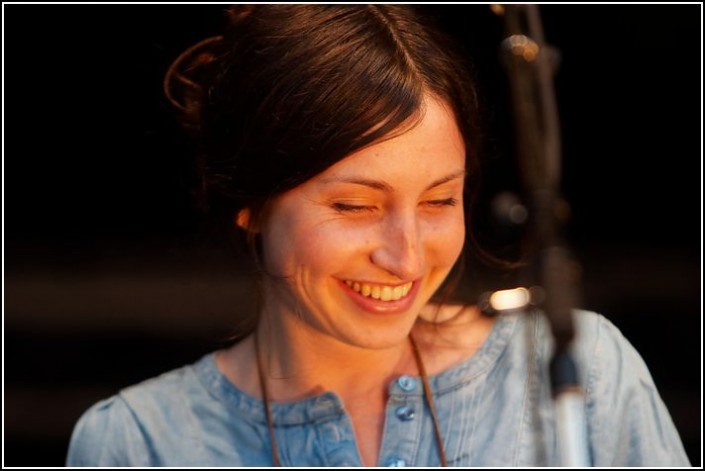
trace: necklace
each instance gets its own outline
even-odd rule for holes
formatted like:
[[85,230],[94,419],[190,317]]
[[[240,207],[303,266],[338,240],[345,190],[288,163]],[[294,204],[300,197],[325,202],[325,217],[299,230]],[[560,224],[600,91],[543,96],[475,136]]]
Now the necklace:
[[[432,392],[425,368],[418,348],[411,334],[409,334],[409,339],[422,383],[425,399],[431,415],[434,429],[435,439],[442,467],[448,466],[441,435],[439,423]],[[275,467],[281,466],[271,413],[269,399],[267,384],[262,364],[257,332],[255,329],[254,336],[254,343],[261,393],[263,399],[266,419],[270,439],[272,459]]]

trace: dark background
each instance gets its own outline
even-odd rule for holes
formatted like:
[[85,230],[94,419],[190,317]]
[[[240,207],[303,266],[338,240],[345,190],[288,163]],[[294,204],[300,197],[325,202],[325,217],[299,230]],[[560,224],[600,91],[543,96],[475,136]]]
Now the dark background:
[[[191,193],[196,182],[191,153],[161,92],[161,81],[171,59],[195,41],[220,32],[222,5],[4,5],[4,331],[4,466],[62,466],[72,425],[89,405],[127,385],[189,362],[218,346],[227,333],[228,319],[253,307],[255,300],[236,255],[221,239],[203,234]],[[565,235],[583,268],[581,307],[602,312],[617,325],[643,355],[680,432],[693,465],[701,466],[701,361],[702,169],[701,138],[701,5],[540,6],[547,38],[563,56],[555,81],[563,138],[563,191],[574,213]],[[473,60],[488,125],[486,202],[499,190],[517,188],[506,80],[498,56],[502,25],[487,6],[428,6],[461,41]],[[492,240],[490,224],[483,235]]]

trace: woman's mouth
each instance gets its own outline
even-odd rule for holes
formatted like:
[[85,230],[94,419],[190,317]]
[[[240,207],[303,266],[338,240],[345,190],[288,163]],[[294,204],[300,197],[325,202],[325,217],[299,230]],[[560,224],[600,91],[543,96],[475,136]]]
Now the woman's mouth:
[[352,299],[355,303],[366,311],[377,314],[392,314],[405,312],[409,310],[413,304],[417,293],[419,284],[418,280],[413,281],[398,285],[391,285],[357,281],[349,280],[344,280],[341,284],[344,290]]
[[413,286],[413,281],[400,285],[395,286],[376,284],[362,283],[349,280],[346,280],[345,283],[356,292],[363,296],[387,302],[390,301],[397,301],[402,298],[407,296]]

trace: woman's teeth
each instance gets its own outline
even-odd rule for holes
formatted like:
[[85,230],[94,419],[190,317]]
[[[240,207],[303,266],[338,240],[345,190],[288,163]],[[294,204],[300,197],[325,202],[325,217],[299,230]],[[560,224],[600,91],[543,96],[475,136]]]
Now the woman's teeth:
[[355,291],[366,297],[371,297],[374,299],[385,301],[396,301],[406,296],[411,289],[413,282],[409,282],[403,285],[396,286],[380,285],[374,285],[346,280],[345,283]]

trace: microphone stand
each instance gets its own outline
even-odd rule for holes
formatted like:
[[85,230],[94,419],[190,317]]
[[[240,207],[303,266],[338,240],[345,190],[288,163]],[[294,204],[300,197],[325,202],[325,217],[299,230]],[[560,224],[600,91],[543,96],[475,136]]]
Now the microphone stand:
[[[509,77],[517,140],[516,144],[523,182],[527,192],[528,225],[525,243],[533,286],[530,290],[530,300],[520,310],[531,304],[539,304],[549,322],[554,340],[554,350],[550,365],[550,378],[555,405],[558,442],[563,466],[580,467],[590,466],[588,451],[583,390],[578,382],[576,366],[569,349],[574,336],[572,311],[577,297],[577,269],[561,239],[561,228],[567,219],[569,207],[560,194],[560,137],[559,122],[552,79],[558,54],[544,43],[543,29],[537,5],[504,4],[491,7],[503,17],[506,36],[501,46]],[[528,290],[521,288],[524,295]]]

